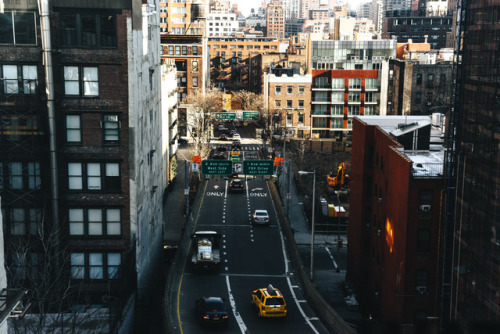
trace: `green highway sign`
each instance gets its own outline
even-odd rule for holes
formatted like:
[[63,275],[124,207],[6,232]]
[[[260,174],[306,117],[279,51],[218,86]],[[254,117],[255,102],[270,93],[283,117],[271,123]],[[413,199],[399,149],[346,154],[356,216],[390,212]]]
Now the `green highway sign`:
[[232,155],[231,157],[231,161],[234,162],[239,162],[240,160],[240,156],[236,155]]
[[215,119],[218,120],[232,120],[236,119],[236,113],[234,112],[217,112],[219,113],[215,113]]
[[243,161],[243,174],[250,175],[272,175],[273,173],[273,161],[271,160],[246,160],[248,161]]
[[202,160],[202,174],[209,175],[231,175],[232,173],[232,161],[224,160]]
[[257,111],[243,111],[243,120],[251,120],[258,121],[259,119],[259,112]]

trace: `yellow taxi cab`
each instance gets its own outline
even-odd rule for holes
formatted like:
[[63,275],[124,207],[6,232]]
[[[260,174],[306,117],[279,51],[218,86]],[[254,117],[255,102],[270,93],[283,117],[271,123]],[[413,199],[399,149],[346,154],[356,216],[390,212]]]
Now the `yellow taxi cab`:
[[267,288],[258,289],[252,292],[252,303],[257,309],[257,313],[258,317],[286,317],[287,313],[287,308],[285,300],[281,292],[270,284],[269,284]]
[[236,156],[234,155],[239,156],[240,156],[241,153],[239,149],[235,148],[233,148],[231,152],[231,156]]

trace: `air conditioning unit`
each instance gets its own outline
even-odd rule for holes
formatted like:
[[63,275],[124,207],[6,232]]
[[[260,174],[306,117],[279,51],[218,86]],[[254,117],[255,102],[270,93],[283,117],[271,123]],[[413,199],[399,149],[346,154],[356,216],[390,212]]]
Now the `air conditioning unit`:
[[416,289],[417,292],[422,295],[427,293],[427,287],[425,286],[417,286]]
[[431,205],[420,205],[420,210],[425,212],[429,212],[431,209]]

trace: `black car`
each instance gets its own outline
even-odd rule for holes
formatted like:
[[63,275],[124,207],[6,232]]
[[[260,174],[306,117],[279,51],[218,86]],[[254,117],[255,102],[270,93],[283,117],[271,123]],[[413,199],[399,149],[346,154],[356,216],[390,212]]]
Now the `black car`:
[[230,191],[243,191],[244,189],[244,182],[240,179],[234,179],[230,181],[229,187]]
[[220,144],[216,146],[216,150],[219,151],[226,151],[227,149],[226,145],[222,144]]
[[238,140],[233,140],[232,147],[233,148],[241,148],[241,142]]
[[219,152],[221,153],[215,153],[212,158],[212,159],[219,160],[225,160],[226,158],[226,157],[225,153]]
[[228,313],[225,306],[224,300],[220,297],[203,297],[196,300],[195,305],[196,315],[200,323],[206,325],[219,325],[226,326],[228,318]]

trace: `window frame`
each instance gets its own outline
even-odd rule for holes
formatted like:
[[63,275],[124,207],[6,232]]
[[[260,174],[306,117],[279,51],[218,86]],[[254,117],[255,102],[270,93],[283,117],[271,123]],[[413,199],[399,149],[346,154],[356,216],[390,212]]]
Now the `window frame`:
[[[73,13],[65,12],[61,13],[59,27],[61,48],[72,48],[77,47],[97,49],[116,49],[118,46],[118,30],[117,17],[116,13],[110,12],[101,12],[97,13],[88,11],[84,11],[79,13]],[[113,20],[110,24],[106,24],[109,19]],[[68,26],[63,25],[68,24]]]
[[[67,65],[69,66],[63,66],[64,95],[64,96],[69,97],[92,98],[98,98],[100,93],[99,88],[99,67],[97,66]],[[98,77],[91,80],[85,77],[89,74],[85,70],[95,70]],[[70,83],[72,87],[76,85],[73,89],[77,88],[78,92],[73,94],[68,93]],[[95,84],[94,90],[96,94],[87,93],[86,91],[91,89]],[[77,71],[70,73],[70,69],[77,69]],[[77,74],[75,79],[74,74]]]
[[[76,145],[81,144],[82,144],[82,128],[81,115],[69,114],[67,114],[66,117],[65,121],[66,131],[66,144]],[[78,133],[79,140],[69,140],[70,135],[68,134],[71,132]],[[69,118],[77,120],[78,120],[77,125],[69,125],[71,122],[67,119]]]
[[[88,252],[80,251],[70,252],[70,276],[72,280],[108,280],[121,278],[121,267],[123,264],[123,258],[121,252],[108,252],[92,251]],[[120,259],[118,264],[110,258],[110,255]],[[97,276],[92,277],[92,269],[96,270]],[[99,258],[101,259],[101,263],[92,261]],[[110,271],[111,268],[113,272]]]
[[[121,166],[120,162],[101,162],[97,161],[93,162],[89,161],[83,162],[70,162],[67,163],[68,186],[67,189],[71,192],[88,192],[117,193],[121,193]],[[73,166],[78,173],[70,174],[71,170],[70,166]],[[71,188],[72,180],[78,187]],[[94,189],[90,189],[89,186],[94,186]],[[93,174],[88,174],[90,169]],[[118,175],[108,175],[111,174],[116,174],[116,170]],[[99,168],[97,170],[96,168],[98,164]]]
[[[103,114],[102,117],[102,128],[103,144],[107,146],[112,146],[120,144],[120,135],[121,123],[119,114]],[[115,136],[118,137],[114,140],[108,139],[105,138],[112,136],[116,132]],[[115,116],[117,120],[112,120]]]
[[[117,207],[70,207],[68,210],[68,232],[70,237],[75,237],[79,238],[84,237],[120,237],[122,234],[122,210]],[[100,211],[100,220],[91,220],[92,212],[96,213]],[[100,225],[100,233],[93,232],[92,225]],[[118,220],[111,220],[110,217],[117,212],[118,214]],[[82,220],[77,220],[78,217]]]

